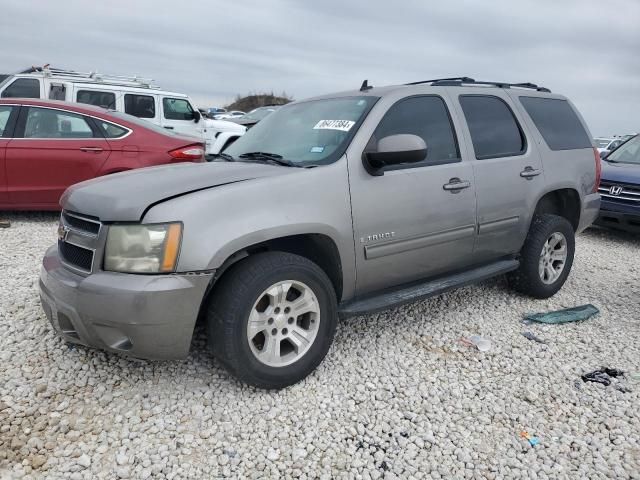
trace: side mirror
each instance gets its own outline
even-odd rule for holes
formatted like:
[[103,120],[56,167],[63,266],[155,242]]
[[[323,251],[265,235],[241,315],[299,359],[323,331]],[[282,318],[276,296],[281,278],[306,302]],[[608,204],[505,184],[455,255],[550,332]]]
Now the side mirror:
[[383,138],[378,141],[377,147],[377,151],[367,152],[364,154],[363,163],[366,169],[370,174],[378,176],[383,174],[382,169],[387,166],[409,163],[415,163],[424,160],[427,154],[427,146],[425,142],[421,137],[411,134],[395,134]]
[[200,112],[198,110],[194,110],[193,113],[193,119],[195,123],[198,123],[200,120],[202,116]]

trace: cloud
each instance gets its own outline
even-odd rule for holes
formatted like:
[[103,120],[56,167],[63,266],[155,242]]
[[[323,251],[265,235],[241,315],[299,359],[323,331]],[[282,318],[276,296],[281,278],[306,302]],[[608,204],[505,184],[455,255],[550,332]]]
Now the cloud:
[[293,0],[195,1],[172,2],[165,0],[90,2],[73,0],[61,3],[44,0],[23,0],[3,5],[3,48],[0,52],[0,71],[12,71],[45,63],[79,70],[140,75],[153,78],[165,88],[188,93],[200,104],[220,104],[248,91],[285,91],[298,99],[357,87],[367,77],[374,86],[444,76],[466,75],[481,79],[534,82],[568,96],[580,108],[594,135],[640,131],[640,63],[635,61],[640,45],[640,3],[635,0],[612,0],[605,5],[596,0],[471,1],[426,2],[422,0],[297,2]]

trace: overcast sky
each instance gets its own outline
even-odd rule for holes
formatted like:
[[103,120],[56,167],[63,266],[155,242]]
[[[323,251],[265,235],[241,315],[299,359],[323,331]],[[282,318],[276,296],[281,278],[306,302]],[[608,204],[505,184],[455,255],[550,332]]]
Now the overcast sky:
[[358,87],[366,77],[373,86],[431,78],[466,75],[478,79],[537,83],[570,97],[581,111],[594,135],[620,134],[640,131],[640,0],[510,0],[433,2],[425,0],[312,0],[308,1],[268,0],[109,0],[102,2],[82,0],[0,0],[0,73],[8,73],[34,65],[49,63],[54,67],[117,74],[134,74],[154,78],[162,87],[190,94],[200,106],[224,105],[239,93],[285,91],[297,99]]

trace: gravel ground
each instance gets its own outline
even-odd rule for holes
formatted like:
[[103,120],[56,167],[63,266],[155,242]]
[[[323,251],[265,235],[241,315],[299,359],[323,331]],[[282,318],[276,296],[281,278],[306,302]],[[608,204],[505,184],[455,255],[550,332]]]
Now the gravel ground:
[[[184,362],[144,362],[66,344],[56,337],[41,310],[37,289],[39,265],[45,248],[55,240],[56,214],[8,214],[13,226],[0,232],[0,478],[142,479],[231,478],[640,478],[640,238],[592,229],[579,237],[573,272],[563,290],[549,301],[536,301],[510,293],[500,279],[377,315],[355,318],[340,325],[334,346],[319,369],[304,382],[280,392],[259,391],[236,382],[208,356],[202,331],[196,335],[190,357]],[[591,302],[601,309],[600,316],[581,323],[550,326],[521,324],[522,313],[574,306]],[[580,375],[603,366],[619,368],[629,373],[609,387],[580,381]],[[492,349],[484,354],[459,342],[460,336],[478,334],[491,338]],[[522,331],[529,331],[548,342],[547,346],[523,338]],[[533,447],[519,435],[524,429],[541,442]]]

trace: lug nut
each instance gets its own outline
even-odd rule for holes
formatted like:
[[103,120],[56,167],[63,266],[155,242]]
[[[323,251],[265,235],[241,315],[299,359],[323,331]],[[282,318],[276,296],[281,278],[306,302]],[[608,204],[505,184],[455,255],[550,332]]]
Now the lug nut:
[[290,324],[293,324],[294,320],[293,316],[292,318],[291,316],[288,320],[289,325]]
[[274,330],[273,328],[271,332],[272,334],[273,335],[277,335],[278,331],[275,327]]
[[268,320],[268,324],[271,324],[269,325],[273,324],[274,320],[273,318],[269,318]]
[[286,335],[288,332],[287,328],[283,328],[282,330],[282,334]]

